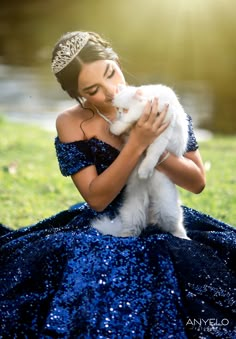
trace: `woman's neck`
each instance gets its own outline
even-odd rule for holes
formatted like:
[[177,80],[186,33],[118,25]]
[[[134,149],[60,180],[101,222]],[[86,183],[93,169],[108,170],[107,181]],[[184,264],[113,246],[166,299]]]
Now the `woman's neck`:
[[84,106],[87,107],[93,110],[95,110],[95,114],[96,113],[101,117],[109,124],[111,124],[114,120],[116,117],[116,111],[115,107],[112,107],[108,109],[102,109],[98,108],[95,106],[88,103]]

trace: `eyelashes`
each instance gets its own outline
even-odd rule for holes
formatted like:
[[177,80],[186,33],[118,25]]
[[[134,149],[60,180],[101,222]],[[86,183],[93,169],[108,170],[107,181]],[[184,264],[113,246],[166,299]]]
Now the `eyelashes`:
[[87,93],[91,96],[92,96],[96,94],[98,90],[98,87],[96,90],[90,93]]
[[111,73],[108,77],[109,79],[112,78],[115,73],[115,69],[113,69]]
[[[111,79],[114,75],[115,73],[115,69],[112,69],[111,74],[110,72],[109,76],[106,77],[109,79]],[[98,91],[99,87],[97,87],[93,92],[87,93],[91,96],[95,95]]]

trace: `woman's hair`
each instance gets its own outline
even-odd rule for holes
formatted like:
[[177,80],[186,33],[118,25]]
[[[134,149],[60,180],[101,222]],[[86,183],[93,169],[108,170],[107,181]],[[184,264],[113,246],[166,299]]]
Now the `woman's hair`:
[[[108,42],[103,39],[97,34],[93,32],[89,32],[89,38],[87,42],[83,48],[79,51],[78,55],[71,60],[67,66],[57,73],[55,75],[63,90],[67,92],[71,98],[75,99],[81,104],[78,88],[78,78],[83,64],[90,63],[99,60],[113,60],[119,63],[118,56],[113,50]],[[56,44],[53,50],[52,57],[52,62],[56,55],[60,50],[60,44],[64,44],[74,36],[76,32],[69,32],[62,36]]]

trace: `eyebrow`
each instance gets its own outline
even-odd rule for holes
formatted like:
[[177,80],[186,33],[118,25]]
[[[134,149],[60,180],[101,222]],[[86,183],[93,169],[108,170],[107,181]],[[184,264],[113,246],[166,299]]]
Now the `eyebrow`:
[[[105,73],[104,71],[103,77],[105,77],[110,67],[110,66],[109,62],[106,66]],[[96,84],[89,86],[82,89],[84,91],[86,91],[96,86]]]

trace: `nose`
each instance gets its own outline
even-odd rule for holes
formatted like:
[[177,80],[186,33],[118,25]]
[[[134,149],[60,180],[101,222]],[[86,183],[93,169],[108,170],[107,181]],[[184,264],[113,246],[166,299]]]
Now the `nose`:
[[114,97],[115,93],[117,93],[117,86],[113,85],[109,85],[111,86],[107,86],[105,90],[105,95],[108,100],[112,100]]

